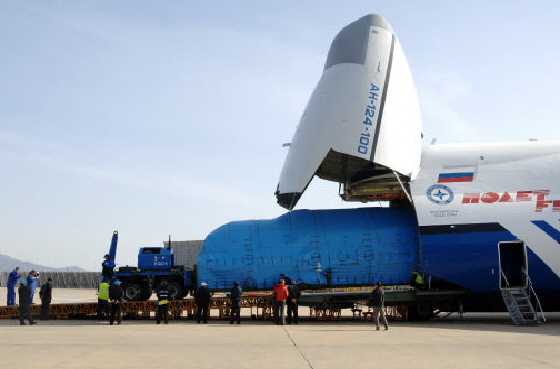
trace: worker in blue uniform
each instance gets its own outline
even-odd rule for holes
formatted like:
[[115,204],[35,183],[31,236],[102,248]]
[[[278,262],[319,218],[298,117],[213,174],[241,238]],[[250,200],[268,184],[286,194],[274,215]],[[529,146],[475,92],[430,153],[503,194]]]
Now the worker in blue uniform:
[[114,261],[109,254],[105,254],[104,256],[104,260],[102,263],[102,282],[104,282],[108,280],[108,279],[112,279],[113,275],[113,269],[115,265]]
[[33,270],[28,274],[27,279],[27,283],[30,290],[30,304],[33,304],[33,299],[35,291],[37,287],[37,283],[39,278],[39,274],[37,271]]
[[7,286],[7,305],[15,305],[15,299],[16,295],[15,288],[20,277],[19,271],[20,269],[21,268],[17,267],[8,275]]

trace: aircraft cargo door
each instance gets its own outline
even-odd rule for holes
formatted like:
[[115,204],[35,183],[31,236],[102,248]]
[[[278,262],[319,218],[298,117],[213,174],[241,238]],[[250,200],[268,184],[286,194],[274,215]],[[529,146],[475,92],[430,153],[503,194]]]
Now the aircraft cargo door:
[[502,288],[527,287],[527,280],[526,276],[527,268],[527,258],[525,244],[521,241],[509,241],[505,242],[500,242],[498,246],[499,252],[500,282],[500,287]]
[[340,194],[345,201],[385,201],[407,199],[405,185],[416,177],[420,170],[422,146],[422,129],[420,109],[416,92],[409,66],[399,41],[386,19],[376,15],[367,15],[343,28],[332,42],[322,75],[307,104],[291,142],[281,173],[276,193],[278,204],[288,209],[293,209],[314,176],[344,185],[344,192]]

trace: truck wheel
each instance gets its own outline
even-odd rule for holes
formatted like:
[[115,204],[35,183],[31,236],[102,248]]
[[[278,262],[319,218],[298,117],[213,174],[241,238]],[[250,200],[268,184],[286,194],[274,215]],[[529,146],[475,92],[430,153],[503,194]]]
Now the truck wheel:
[[131,284],[127,284],[123,285],[124,297],[127,301],[139,301],[142,293],[142,291],[141,287],[138,284],[132,283]]
[[170,300],[177,300],[182,298],[182,288],[180,284],[176,282],[169,282],[168,286],[169,296]]
[[430,304],[424,303],[422,304],[409,306],[409,319],[412,320],[421,321],[428,320],[433,317],[433,308]]

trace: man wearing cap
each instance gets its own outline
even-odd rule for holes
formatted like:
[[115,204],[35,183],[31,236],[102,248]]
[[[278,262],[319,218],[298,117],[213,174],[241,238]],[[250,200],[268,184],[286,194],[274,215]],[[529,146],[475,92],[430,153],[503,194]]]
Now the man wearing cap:
[[50,305],[52,297],[52,278],[48,278],[46,283],[41,286],[39,294],[41,301],[41,320],[48,320],[50,311]]
[[122,304],[124,293],[120,286],[121,282],[117,279],[109,286],[109,298],[111,302],[110,313],[110,325],[113,325],[115,314],[117,314],[117,322],[120,326],[121,322],[122,310]]
[[109,279],[112,279],[113,275],[113,269],[115,265],[114,262],[109,254],[105,254],[104,256],[104,260],[102,263],[102,281],[105,281]]
[[27,278],[21,278],[20,285],[18,289],[19,301],[19,315],[20,325],[25,325],[24,318],[26,315],[30,325],[37,324],[33,320],[32,315],[30,311],[30,291],[27,285]]
[[202,282],[199,287],[195,293],[195,299],[197,306],[197,323],[201,322],[206,323],[208,322],[208,310],[211,299],[211,295],[208,289],[208,285],[206,282]]
[[33,299],[39,277],[39,273],[37,271],[33,270],[28,274],[27,279],[27,283],[30,290],[30,303],[33,304]]
[[15,287],[20,277],[19,271],[20,269],[21,268],[17,267],[8,275],[7,286],[7,305],[15,305],[15,297],[16,299]]

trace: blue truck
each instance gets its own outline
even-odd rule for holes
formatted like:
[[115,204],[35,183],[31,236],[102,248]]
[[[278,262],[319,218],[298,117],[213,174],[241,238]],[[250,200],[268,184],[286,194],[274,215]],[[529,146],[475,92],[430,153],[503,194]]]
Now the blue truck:
[[[197,274],[190,270],[186,270],[185,266],[175,265],[173,250],[169,247],[140,247],[138,255],[138,266],[125,266],[117,268],[113,273],[113,277],[121,281],[125,299],[129,301],[140,301],[149,299],[152,294],[159,286],[163,279],[167,281],[171,299],[180,299],[192,292],[196,284],[194,277]],[[115,230],[112,237],[110,250],[108,256],[114,261],[116,256],[118,237],[118,232]]]

